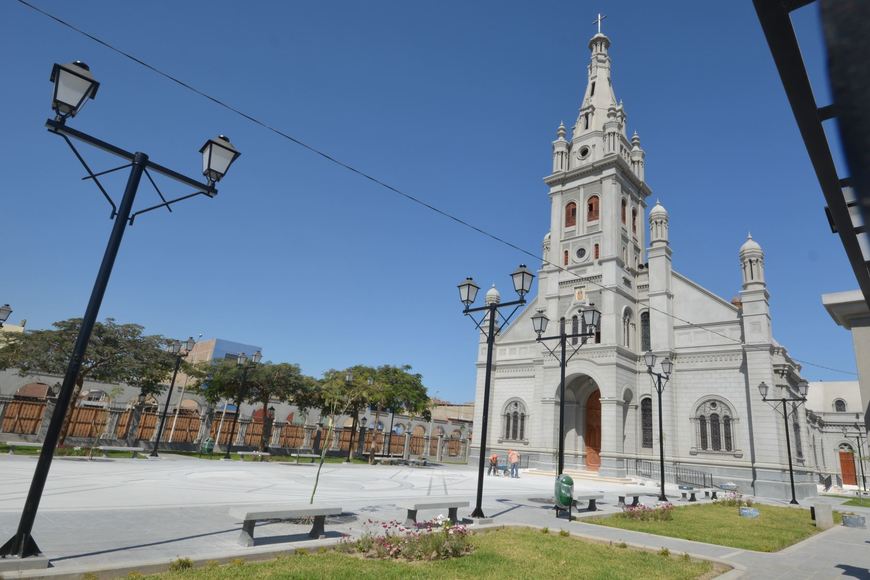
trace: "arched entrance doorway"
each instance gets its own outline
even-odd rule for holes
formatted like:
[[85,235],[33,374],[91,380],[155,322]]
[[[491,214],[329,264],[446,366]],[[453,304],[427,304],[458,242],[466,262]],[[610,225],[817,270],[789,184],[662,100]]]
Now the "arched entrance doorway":
[[601,461],[600,457],[601,449],[601,412],[600,391],[596,389],[589,396],[586,403],[585,432],[584,437],[586,456],[586,467],[590,470],[597,471],[600,467]]
[[856,469],[855,464],[854,453],[851,446],[844,443],[839,446],[839,455],[842,483],[845,485],[857,485]]

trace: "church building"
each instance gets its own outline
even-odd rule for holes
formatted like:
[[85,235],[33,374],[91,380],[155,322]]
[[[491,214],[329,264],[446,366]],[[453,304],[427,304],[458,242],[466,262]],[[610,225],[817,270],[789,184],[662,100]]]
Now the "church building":
[[[750,235],[738,248],[735,240],[734,282],[740,296],[729,302],[674,270],[668,211],[657,201],[645,218],[652,191],[645,180],[645,154],[636,132],[629,139],[626,112],[611,83],[610,39],[600,32],[591,38],[587,86],[571,133],[561,124],[552,145],[552,173],[543,179],[549,189],[550,229],[543,241],[543,265],[538,274],[538,292],[512,324],[499,332],[494,349],[487,452],[517,449],[533,467],[552,470],[557,462],[559,413],[560,362],[536,339],[531,318],[538,310],[544,312],[557,332],[562,318],[568,332],[582,328],[582,310],[592,305],[602,313],[597,333],[588,339],[569,339],[568,353],[579,347],[566,369],[564,446],[566,469],[593,472],[610,477],[635,476],[654,466],[653,479],[658,477],[659,435],[657,394],[642,355],[648,351],[673,362],[673,370],[662,394],[664,453],[667,465],[712,475],[717,483],[734,482],[744,492],[773,497],[790,497],[784,418],[760,397],[758,385],[764,381],[772,398],[797,396],[801,368],[773,337],[763,249]],[[806,433],[806,412],[790,404],[788,421],[798,498],[817,494],[814,467],[805,463],[801,433]],[[482,335],[478,352],[474,425],[481,425],[487,339]],[[475,430],[471,456],[479,455],[480,433]],[[487,301],[500,300],[494,287],[487,294]]]

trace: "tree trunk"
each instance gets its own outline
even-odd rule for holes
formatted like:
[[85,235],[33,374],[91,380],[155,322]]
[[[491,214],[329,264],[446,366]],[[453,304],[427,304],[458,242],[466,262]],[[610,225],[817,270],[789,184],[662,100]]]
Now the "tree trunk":
[[353,450],[354,434],[356,433],[358,420],[358,410],[355,409],[354,411],[351,429],[348,452],[347,461],[350,462],[352,461],[354,455]]
[[316,474],[315,480],[309,504],[313,504],[315,495],[318,485],[320,475],[325,458],[329,448],[329,444],[330,434],[333,430],[335,415],[331,415],[329,421],[324,445],[322,447],[321,454]]
[[82,376],[77,377],[72,398],[64,418],[58,442],[58,447],[62,447],[64,445],[70,426],[72,414],[77,406],[77,404],[83,385],[84,380]]
[[268,411],[268,399],[263,404],[263,419],[262,417],[263,424],[261,434],[261,438],[259,446],[259,452],[266,452],[268,445],[268,439],[271,434],[271,426]]

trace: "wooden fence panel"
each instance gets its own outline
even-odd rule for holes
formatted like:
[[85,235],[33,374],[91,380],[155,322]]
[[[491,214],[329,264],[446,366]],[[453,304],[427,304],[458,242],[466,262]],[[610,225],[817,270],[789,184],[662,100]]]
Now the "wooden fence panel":
[[422,455],[425,445],[425,437],[421,436],[412,436],[410,439],[410,453],[413,455]]
[[[353,431],[351,428],[343,428],[338,430],[337,434],[339,441],[339,449],[344,452],[347,452],[349,449],[351,441],[350,441]],[[354,437],[354,447],[358,446],[358,437]]]
[[430,440],[430,445],[429,454],[433,457],[437,457],[438,451],[438,438],[433,436]]
[[405,439],[404,435],[393,433],[391,437],[388,436],[388,441],[390,448],[390,453],[391,455],[404,453],[404,443]]
[[159,419],[158,415],[155,413],[146,412],[141,415],[137,433],[137,440],[149,441],[155,433]]
[[248,425],[243,442],[244,446],[259,447],[263,433],[264,423],[261,421],[251,421]]
[[278,440],[278,446],[282,448],[301,448],[304,442],[304,429],[302,425],[286,424],[283,428]]
[[14,400],[6,404],[4,417],[0,431],[8,433],[32,435],[37,433],[44,410],[45,402]]
[[[226,416],[222,420],[223,412],[220,413],[216,413],[211,426],[210,437],[215,441],[217,445],[226,446],[229,439],[235,413],[226,413]],[[217,436],[220,429],[220,441]],[[235,431],[238,432],[238,424]]]
[[170,434],[172,443],[194,443],[200,431],[202,420],[198,415],[186,414],[179,414],[176,419],[175,415],[167,417],[166,424],[162,441],[169,441]]
[[115,431],[115,439],[126,439],[128,432],[130,421],[132,415],[132,411],[128,409],[121,413],[119,417],[117,425]]
[[108,417],[107,409],[95,407],[75,407],[72,411],[68,433],[68,437],[80,438],[95,439],[104,433],[107,425]]
[[459,456],[461,451],[462,443],[460,439],[449,439],[447,447],[448,454],[450,457],[454,457]]

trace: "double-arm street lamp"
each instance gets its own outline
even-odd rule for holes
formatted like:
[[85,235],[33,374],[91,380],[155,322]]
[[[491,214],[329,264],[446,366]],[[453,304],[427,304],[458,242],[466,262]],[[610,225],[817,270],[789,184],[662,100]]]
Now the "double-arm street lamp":
[[[48,427],[17,531],[13,537],[0,548],[0,557],[16,557],[23,558],[39,555],[40,551],[31,534],[33,525],[62,425],[71,400],[75,384],[121,242],[125,230],[138,215],[162,208],[171,212],[174,203],[200,195],[214,197],[217,193],[216,184],[240,154],[224,136],[208,140],[201,148],[204,175],[208,181],[203,183],[155,163],[144,152],[133,153],[65,125],[67,120],[77,115],[87,101],[94,99],[99,86],[86,63],[76,61],[68,64],[54,64],[49,81],[54,83],[52,107],[57,116],[46,121],[48,131],[63,138],[88,174],[85,178],[93,181],[112,208],[110,217],[115,221],[110,236],[74,346],[53,414]],[[115,168],[94,173],[74,145],[71,139],[83,142],[125,160],[125,164]],[[99,180],[101,176],[130,167],[130,172],[121,202],[117,206]],[[132,207],[143,172],[157,193],[161,203],[133,212]],[[154,181],[152,171],[194,189],[193,193],[167,200]]]
[[[149,457],[158,457],[158,450],[165,424],[169,405],[182,359],[186,357],[195,345],[195,341],[191,336],[187,341],[183,342],[174,339],[170,344],[169,348],[175,357],[175,364],[167,396],[161,416],[157,434],[157,438],[151,453]],[[180,407],[181,401],[178,402]]]
[[230,460],[232,447],[235,436],[235,431],[240,413],[240,405],[244,396],[246,386],[248,371],[260,362],[262,356],[260,350],[251,355],[250,361],[245,353],[239,354],[237,358],[237,365],[242,371],[242,375],[237,396],[234,401],[236,409],[231,426],[230,436],[227,446],[224,458],[226,460]]
[[663,502],[668,500],[665,494],[665,469],[664,462],[663,429],[662,394],[673,370],[673,363],[669,357],[665,357],[660,363],[661,371],[660,373],[652,371],[657,361],[657,357],[653,352],[649,351],[644,356],[644,362],[647,367],[647,371],[651,378],[658,397],[659,448],[660,456],[660,494],[658,500]]
[[[564,433],[565,383],[566,368],[567,364],[585,343],[589,339],[594,337],[600,322],[601,313],[590,305],[581,312],[582,328],[572,328],[570,334],[566,330],[566,320],[563,316],[560,320],[559,334],[550,336],[541,336],[546,332],[549,320],[543,310],[539,310],[531,319],[534,331],[537,335],[537,341],[544,345],[554,358],[560,362],[560,392],[558,437],[559,435],[558,458],[558,475],[563,474],[564,464]],[[560,348],[559,355],[545,343],[549,340],[558,341]],[[578,344],[571,355],[567,357],[567,345],[568,339],[572,339],[572,344]]]
[[[790,504],[798,505],[795,494],[794,478],[790,440],[790,431],[788,420],[791,413],[788,407],[788,403],[805,403],[809,385],[807,381],[802,380],[797,384],[798,396],[794,397],[767,398],[769,387],[765,382],[761,382],[758,387],[760,393],[763,401],[767,403],[775,410],[782,415],[784,422],[784,427],[786,439],[791,491],[791,499]],[[782,410],[778,407],[782,404]]]
[[[530,290],[534,275],[526,268],[525,264],[520,264],[517,270],[511,274],[514,288],[519,296],[518,300],[500,304],[500,296],[494,286],[486,293],[486,305],[479,307],[471,308],[480,289],[470,276],[458,285],[461,301],[464,306],[463,313],[471,318],[478,329],[487,335],[487,348],[482,415],[478,478],[476,502],[471,518],[485,518],[482,508],[482,499],[486,454],[486,445],[493,348],[496,334],[505,326],[521,305],[526,303],[525,296]],[[513,310],[506,318],[499,312],[499,308],[514,306]],[[484,315],[479,321],[470,314],[484,311]],[[501,317],[501,324],[496,324],[496,314]],[[485,321],[488,328],[482,328]]]
[[862,432],[863,426],[859,424],[855,424],[854,427],[855,431],[850,431],[849,426],[843,426],[842,429],[843,437],[847,439],[851,437],[855,437],[857,441],[858,456],[859,460],[861,481],[861,488],[866,494],[866,482],[864,472],[863,447],[863,441]]
[[13,311],[8,303],[0,306],[0,328],[2,328],[4,322],[6,322]]

